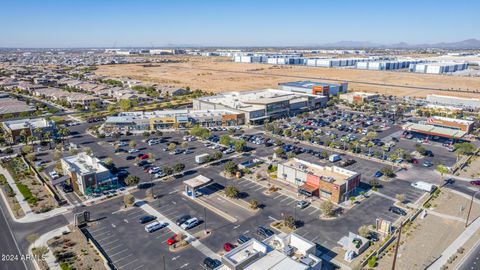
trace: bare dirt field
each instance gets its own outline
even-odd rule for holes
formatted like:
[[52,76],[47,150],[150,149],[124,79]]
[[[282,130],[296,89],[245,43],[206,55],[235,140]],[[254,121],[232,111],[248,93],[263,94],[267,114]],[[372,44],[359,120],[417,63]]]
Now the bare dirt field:
[[[415,74],[405,72],[373,71],[350,69],[312,67],[296,66],[278,66],[263,64],[239,63],[231,62],[229,58],[215,57],[203,57],[185,56],[183,57],[171,57],[171,59],[182,59],[181,63],[161,63],[148,66],[141,64],[105,65],[98,67],[96,74],[114,77],[130,78],[167,86],[182,87],[189,86],[193,89],[199,89],[216,92],[249,90],[267,88],[277,88],[278,83],[291,81],[306,80],[333,82],[345,81],[349,82],[349,89],[356,91],[374,92],[402,96],[424,97],[432,93],[465,97],[480,97],[480,78],[439,75]],[[461,89],[469,92],[440,91],[440,89],[447,90],[456,90]]]

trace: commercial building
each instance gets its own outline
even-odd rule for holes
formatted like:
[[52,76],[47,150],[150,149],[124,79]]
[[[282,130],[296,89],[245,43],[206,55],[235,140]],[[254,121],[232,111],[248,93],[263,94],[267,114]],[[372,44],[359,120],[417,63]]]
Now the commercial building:
[[311,59],[306,59],[305,63],[307,66],[322,67],[340,67],[351,66],[355,66],[357,62],[370,61],[372,60],[368,58],[342,58],[344,59],[338,58],[329,59],[319,58],[309,58]]
[[391,70],[409,68],[410,64],[415,64],[425,62],[422,60],[415,60],[411,59],[413,60],[405,60],[385,61],[381,61],[361,62],[357,62],[356,64],[356,68],[358,69],[379,70]]
[[36,118],[34,119],[24,119],[18,120],[6,121],[2,123],[2,127],[5,132],[9,136],[5,136],[6,139],[13,143],[25,141],[27,137],[31,136],[35,136],[36,138],[40,138],[47,132],[51,132],[54,136],[55,128],[55,124],[53,121],[47,120],[44,118]]
[[221,109],[216,110],[174,110],[143,112],[122,112],[115,116],[108,116],[103,127],[104,130],[115,130],[120,131],[124,130],[133,131],[148,131],[164,129],[179,128],[195,125],[199,125],[207,127],[218,126],[234,126],[246,124],[244,114],[236,111]]
[[427,102],[431,103],[431,104],[447,106],[451,106],[470,109],[476,109],[480,108],[480,99],[478,98],[466,98],[450,96],[439,95],[433,94],[431,94],[426,97]]
[[100,161],[99,159],[83,152],[76,155],[67,157],[61,159],[63,174],[70,177],[70,181],[74,190],[80,191],[83,195],[88,195],[110,189],[118,188],[118,178],[111,173]]
[[267,62],[268,64],[281,65],[304,65],[306,60],[306,59],[302,57],[288,56],[282,56],[280,57],[269,57],[267,58]]
[[6,115],[9,115],[13,117],[21,115],[26,113],[28,114],[33,112],[37,110],[34,107],[27,104],[23,101],[18,100],[18,99],[10,97],[10,95],[5,93],[0,93],[0,117],[2,117]]
[[268,57],[264,55],[236,55],[238,56],[234,56],[234,62],[247,63],[263,63],[267,62]]
[[296,185],[299,193],[311,196],[315,196],[324,199],[329,200],[335,203],[340,203],[346,200],[351,192],[359,185],[361,177],[359,173],[335,166],[323,166],[305,161],[297,158],[293,158],[283,163],[278,164],[277,179]]
[[379,98],[379,96],[378,94],[362,92],[351,92],[349,93],[341,94],[340,97],[341,100],[344,100],[348,102],[349,103],[356,104],[360,104],[366,101],[371,101],[375,100]]
[[296,234],[286,234],[274,235],[261,242],[253,238],[225,254],[221,258],[223,265],[219,270],[320,270],[322,267],[322,260],[316,256],[316,247],[315,243],[311,242]]
[[297,113],[325,107],[329,97],[300,93],[294,93],[289,91],[274,89],[265,89],[259,90],[239,92],[229,92],[220,94],[213,96],[201,97],[193,100],[193,109],[198,110],[216,110],[223,109],[235,111],[244,114],[246,123],[258,124],[261,123],[266,119],[272,119],[289,116]]
[[279,89],[297,93],[298,93],[327,96],[336,95],[340,93],[346,93],[348,89],[348,83],[340,83],[336,84],[332,83],[317,82],[307,81],[295,81],[293,82],[279,83]]
[[437,74],[450,73],[467,69],[468,68],[468,64],[467,63],[443,62],[439,62],[435,63],[415,64],[410,64],[408,69],[412,72],[421,73],[433,74]]
[[421,134],[428,136],[436,136],[444,138],[453,139],[460,139],[471,132],[473,128],[474,121],[471,121],[444,117],[434,116],[429,118],[424,122],[414,123],[410,122],[405,124],[402,126],[403,130],[404,130]]

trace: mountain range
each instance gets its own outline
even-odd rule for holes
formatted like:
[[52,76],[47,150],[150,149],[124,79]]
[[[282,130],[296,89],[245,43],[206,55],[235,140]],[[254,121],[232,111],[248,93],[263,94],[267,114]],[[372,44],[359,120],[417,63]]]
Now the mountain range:
[[329,43],[321,45],[318,47],[339,48],[388,48],[411,49],[429,48],[452,49],[480,49],[480,40],[476,39],[469,39],[456,42],[444,42],[428,44],[411,44],[404,42],[397,43],[393,44],[386,44],[374,43],[366,41],[341,41],[333,43]]

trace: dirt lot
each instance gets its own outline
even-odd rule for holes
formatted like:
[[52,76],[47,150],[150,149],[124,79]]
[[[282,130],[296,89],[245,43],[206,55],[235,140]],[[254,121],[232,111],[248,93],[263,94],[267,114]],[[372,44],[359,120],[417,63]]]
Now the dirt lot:
[[[398,95],[422,97],[432,93],[443,94],[448,94],[448,92],[410,88],[397,87],[397,85],[407,87],[425,87],[439,89],[449,89],[480,90],[480,78],[439,75],[414,74],[406,72],[371,71],[350,69],[291,66],[276,66],[264,64],[237,63],[231,62],[228,58],[216,57],[203,57],[185,56],[172,58],[181,58],[182,63],[166,63],[156,64],[146,67],[142,64],[112,65],[99,66],[95,74],[116,77],[127,77],[153,83],[178,87],[184,87],[189,86],[193,89],[200,89],[209,91],[220,92],[236,90],[248,90],[266,88],[277,88],[277,83],[298,80],[309,80],[326,81],[331,80],[350,81],[349,88],[353,90],[383,93]],[[478,96],[480,93],[454,93],[455,96]]]

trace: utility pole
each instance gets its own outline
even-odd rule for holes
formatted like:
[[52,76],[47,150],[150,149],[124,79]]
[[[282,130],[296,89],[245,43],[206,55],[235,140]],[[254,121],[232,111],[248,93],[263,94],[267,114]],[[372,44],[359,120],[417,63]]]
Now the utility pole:
[[400,240],[402,231],[403,223],[401,223],[399,230],[399,232],[396,244],[394,255],[392,266],[392,270],[395,270],[395,267],[397,256],[400,243]]
[[162,256],[163,260],[163,270],[166,270],[165,257],[164,255]]
[[480,190],[476,191],[473,195],[472,193],[472,197],[471,199],[469,208],[465,224],[465,227],[468,227],[468,223],[471,211],[474,198],[477,193],[480,192]]
[[207,232],[207,226],[206,213],[206,209],[204,206],[204,229],[205,235]]

